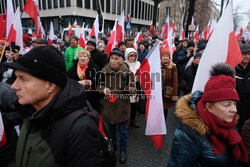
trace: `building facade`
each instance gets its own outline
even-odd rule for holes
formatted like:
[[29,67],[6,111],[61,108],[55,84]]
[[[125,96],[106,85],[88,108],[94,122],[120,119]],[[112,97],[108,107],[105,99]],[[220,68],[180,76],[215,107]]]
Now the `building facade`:
[[[114,21],[120,17],[122,11],[125,10],[125,15],[131,14],[132,28],[133,32],[139,31],[141,29],[145,31],[150,25],[153,18],[153,6],[154,4],[152,0],[42,0],[38,0],[39,4],[41,20],[44,27],[45,31],[49,31],[49,27],[51,20],[53,23],[55,31],[61,31],[65,27],[77,20],[78,24],[81,25],[84,23],[90,28],[91,28],[97,14],[97,6],[98,1],[100,1],[102,10],[102,14],[104,18],[104,32],[106,32],[108,28],[113,29]],[[34,23],[25,12],[22,16],[23,23],[23,27],[34,27]],[[21,10],[22,10],[27,0],[12,0],[13,2],[14,10],[19,6]],[[1,0],[0,5],[0,14],[5,14],[6,2],[7,0]],[[158,17],[159,15],[159,8],[158,10]]]

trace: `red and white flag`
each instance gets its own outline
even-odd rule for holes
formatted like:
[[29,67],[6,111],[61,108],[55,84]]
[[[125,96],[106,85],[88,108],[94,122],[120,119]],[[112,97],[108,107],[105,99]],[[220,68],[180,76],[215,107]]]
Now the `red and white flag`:
[[51,45],[52,45],[54,37],[54,32],[53,23],[51,22],[50,26],[50,30],[48,38],[48,44]]
[[69,28],[68,31],[68,35],[70,39],[71,37],[71,36],[73,33],[72,28],[70,22],[68,28]]
[[[91,34],[90,32],[89,38],[90,38],[94,35],[97,40],[98,38],[99,26],[99,22],[98,13],[96,17],[96,18],[92,27]],[[98,40],[95,41],[98,42]]]
[[27,1],[24,7],[23,12],[27,13],[35,22],[36,34],[36,38],[42,38],[41,23],[40,19],[39,6],[38,0],[27,0]]
[[191,24],[193,27],[195,24],[194,17],[192,15],[192,19]]
[[41,23],[41,29],[43,38],[45,38],[46,37],[44,29]]
[[117,43],[115,47],[118,48],[118,44],[123,41],[124,41],[124,20],[125,22],[124,14],[124,10],[123,10],[119,19],[118,22],[116,29],[116,36],[115,40],[116,38],[116,43]]
[[199,39],[199,25],[197,25],[196,30],[194,36],[194,40],[195,44],[197,44]]
[[4,35],[6,31],[6,23],[4,19],[4,15],[0,15],[0,40],[4,40]]
[[200,64],[197,71],[192,91],[193,92],[197,90],[204,90],[204,87],[209,78],[209,71],[214,64],[219,63],[225,63],[231,65],[233,68],[241,62],[242,58],[241,52],[235,36],[235,33],[233,27],[233,16],[231,0],[230,0],[225,10],[216,26],[212,35],[210,39],[207,44],[206,48],[201,59]]
[[84,50],[86,48],[85,41],[85,31],[84,24],[82,27],[80,36],[79,40],[79,44]]
[[210,27],[209,24],[210,26],[210,22],[209,22],[204,32],[204,39],[208,39],[208,35]]
[[176,25],[174,21],[174,19],[172,23],[172,27],[174,34],[176,31]]
[[110,54],[110,53],[113,48],[115,48],[116,42],[115,38],[116,34],[117,20],[115,20],[115,24],[112,31],[111,35],[106,48],[107,54],[109,58]]
[[13,8],[13,4],[11,0],[9,0],[8,2],[7,0],[6,13],[5,19],[6,21],[6,37],[8,37],[9,32],[11,28],[12,23],[13,25],[14,17],[15,14]]
[[168,14],[166,21],[164,29],[164,33],[163,40],[164,42],[167,38],[168,40],[169,31],[170,27],[169,29],[169,16]]
[[241,28],[239,34],[236,35],[237,40],[240,40],[242,36],[243,30],[243,28]]
[[182,25],[181,24],[180,30],[180,34],[179,39],[180,41],[185,39],[185,33]]
[[137,50],[137,43],[140,43],[141,40],[143,36],[144,35],[140,32],[142,31],[138,32],[134,40],[134,49]]
[[110,33],[110,28],[108,26],[107,35],[111,34]]
[[75,20],[73,24],[74,26],[78,26],[77,20]]
[[153,34],[156,35],[156,33],[155,29],[153,25],[153,24],[152,22],[149,30],[150,35],[153,36]]
[[19,7],[18,7],[15,14],[14,18],[14,22],[13,23],[11,26],[7,40],[6,40],[9,44],[10,46],[11,42],[15,42],[16,45],[20,46],[20,51],[19,53],[23,54],[23,33],[21,20],[21,16]]
[[[166,133],[166,127],[163,109],[162,94],[162,85],[160,57],[159,41],[157,41],[153,48],[152,48],[140,67],[136,74],[137,75],[138,75],[139,80],[147,98],[146,109],[146,122],[147,120],[145,134],[150,136],[156,148],[157,149],[162,147],[163,139],[163,135],[167,134]],[[156,74],[157,78],[151,76],[155,76]]]
[[6,144],[6,138],[4,128],[3,120],[2,119],[2,115],[0,111],[0,147],[1,147]]
[[209,32],[208,39],[209,40],[212,34],[217,23],[218,22],[214,19],[213,18]]

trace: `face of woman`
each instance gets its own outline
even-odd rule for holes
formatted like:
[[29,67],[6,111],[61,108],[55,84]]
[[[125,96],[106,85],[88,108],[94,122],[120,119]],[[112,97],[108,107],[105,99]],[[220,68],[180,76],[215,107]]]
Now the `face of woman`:
[[8,61],[12,61],[14,56],[14,53],[11,51],[5,51],[5,56]]
[[88,54],[82,54],[84,55],[79,55],[78,60],[79,58],[79,63],[82,65],[86,64],[89,60],[88,56],[86,55]]
[[169,55],[165,54],[163,56],[162,54],[161,60],[162,64],[169,64],[170,62],[170,60]]
[[234,117],[237,112],[236,106],[237,102],[233,100],[225,100],[223,101],[212,103],[206,103],[205,107],[206,105],[207,110],[219,118],[219,119],[223,121],[223,122],[230,123],[232,122]]
[[136,58],[137,55],[135,53],[131,53],[130,55],[129,53],[128,59],[130,63],[131,63],[135,62]]

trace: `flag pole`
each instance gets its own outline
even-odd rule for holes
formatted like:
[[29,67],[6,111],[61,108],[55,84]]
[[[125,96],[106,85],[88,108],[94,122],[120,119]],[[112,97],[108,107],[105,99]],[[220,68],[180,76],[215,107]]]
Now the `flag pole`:
[[2,61],[3,55],[5,51],[7,41],[6,40],[3,51],[0,58],[0,64]]

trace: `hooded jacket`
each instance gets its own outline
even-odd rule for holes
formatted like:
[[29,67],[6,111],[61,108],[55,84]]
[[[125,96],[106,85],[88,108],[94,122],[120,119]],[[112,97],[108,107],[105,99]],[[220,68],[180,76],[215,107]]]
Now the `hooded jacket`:
[[[41,109],[33,113],[33,115],[25,120],[20,132],[20,134],[17,146],[16,157],[16,167],[34,167],[32,166],[41,167],[54,167],[61,166],[55,159],[48,141],[49,141],[50,133],[52,125],[58,120],[77,110],[82,109],[86,104],[86,95],[84,87],[77,83],[77,81],[72,80],[68,80],[66,86],[45,106]],[[101,166],[101,155],[98,143],[98,130],[94,121],[86,114],[79,117],[72,125],[71,129],[68,134],[66,141],[64,164],[65,167],[76,167],[84,165],[85,166]]]
[[71,68],[73,64],[73,60],[76,58],[76,54],[80,51],[84,49],[83,48],[77,45],[77,46],[74,47],[70,46],[66,49],[65,54],[65,59],[66,67],[67,71]]
[[208,127],[201,118],[198,114],[196,108],[196,104],[200,99],[203,93],[199,92],[195,92],[191,98],[191,95],[187,95],[181,98],[178,102],[176,108],[176,115],[182,123],[177,127],[174,133],[174,137],[173,141],[170,155],[167,167],[177,167],[175,166],[182,167],[239,167],[239,162],[233,159],[233,156],[230,148],[227,148],[225,152],[221,154],[217,155],[214,154],[213,148],[209,138],[210,131]]
[[182,77],[181,84],[181,88],[185,95],[189,93],[191,93],[195,77],[198,67],[199,66],[195,66],[194,63],[190,63],[192,64],[188,66],[185,70]]

